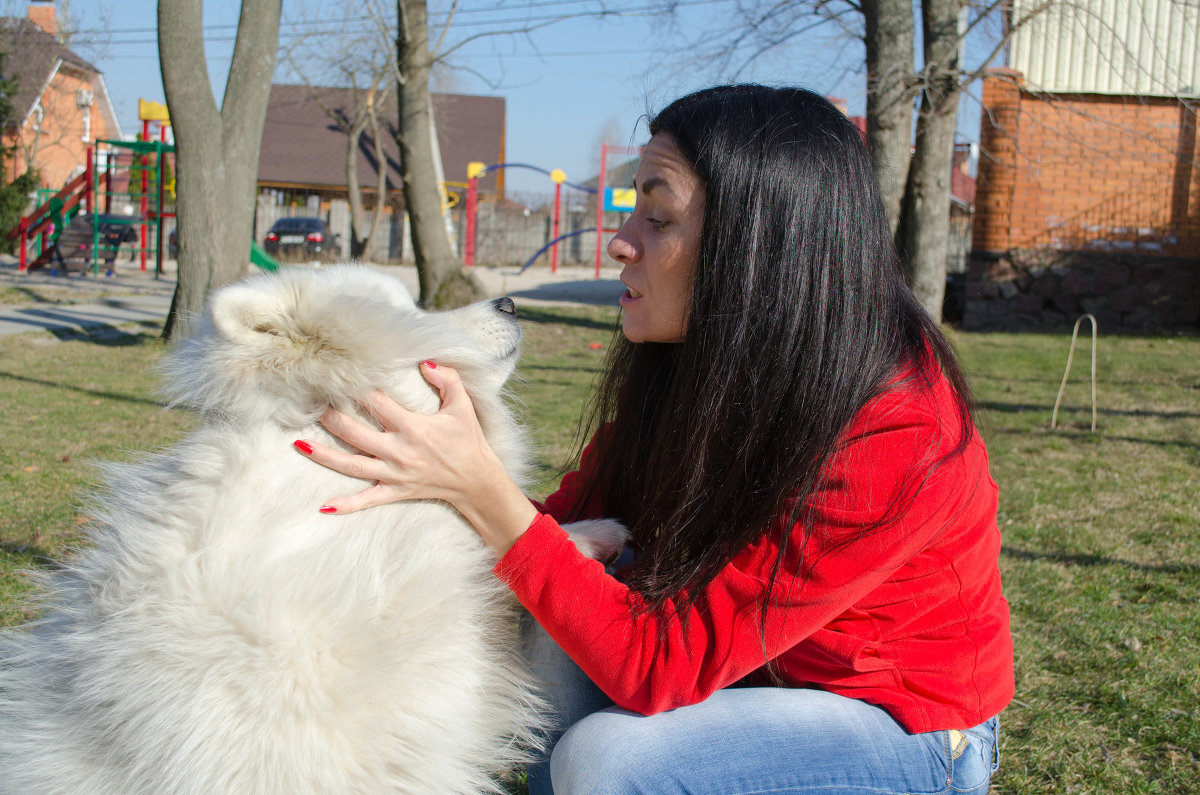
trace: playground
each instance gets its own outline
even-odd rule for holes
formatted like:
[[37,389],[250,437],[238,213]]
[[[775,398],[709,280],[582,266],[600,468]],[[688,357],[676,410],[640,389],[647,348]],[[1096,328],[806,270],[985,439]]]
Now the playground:
[[86,169],[58,191],[39,190],[35,208],[20,219],[16,227],[6,233],[9,240],[16,240],[20,271],[48,269],[53,273],[90,270],[94,276],[102,270],[112,276],[123,248],[129,249],[129,257],[143,272],[149,267],[159,273],[165,258],[166,225],[174,220],[174,188],[170,175],[173,147],[161,139],[136,141],[97,140],[87,151]]
[[[594,240],[593,276],[598,279],[605,261],[604,246],[605,235],[616,233],[625,214],[632,212],[636,197],[632,188],[624,184],[609,185],[609,155],[638,156],[641,151],[641,147],[625,147],[603,144],[600,153],[600,167],[596,187],[569,182],[563,169],[550,170],[525,163],[504,163],[489,165],[479,162],[469,163],[467,169],[466,197],[462,217],[462,249],[464,266],[476,266],[478,246],[479,180],[490,173],[503,169],[525,169],[545,174],[555,186],[550,212],[549,240],[520,264],[522,273],[537,264],[543,256],[548,254],[550,272],[558,269],[560,244],[580,236],[591,235]],[[561,226],[563,210],[564,186],[594,204],[594,225],[563,232]]]
[[[159,276],[164,272],[164,261],[174,258],[175,197],[174,146],[168,143],[169,116],[164,105],[143,101],[138,105],[142,129],[137,141],[99,139],[87,148],[85,168],[59,190],[39,189],[33,207],[5,236],[17,245],[18,271],[35,272],[44,269],[54,276],[77,272],[114,277],[120,258],[129,255],[121,270],[133,268]],[[252,241],[251,261],[261,269],[276,270],[279,264]]]

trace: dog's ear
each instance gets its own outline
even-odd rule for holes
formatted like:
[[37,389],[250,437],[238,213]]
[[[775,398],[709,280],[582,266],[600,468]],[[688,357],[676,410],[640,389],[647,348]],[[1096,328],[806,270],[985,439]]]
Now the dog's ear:
[[210,311],[214,327],[219,335],[236,342],[250,342],[262,339],[263,335],[286,336],[288,320],[287,314],[280,305],[280,297],[276,290],[263,290],[260,285],[234,285],[217,290],[213,295],[210,304]]

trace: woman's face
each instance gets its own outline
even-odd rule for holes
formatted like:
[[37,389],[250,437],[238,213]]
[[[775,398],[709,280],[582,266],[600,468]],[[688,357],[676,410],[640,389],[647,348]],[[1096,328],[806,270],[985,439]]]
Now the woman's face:
[[622,322],[623,334],[632,342],[681,342],[686,334],[693,278],[698,258],[705,203],[705,189],[701,179],[681,153],[671,136],[661,133],[652,137],[644,149],[635,179],[636,203],[634,211],[608,245],[608,255],[624,265],[620,278],[628,289],[618,300],[624,311]]

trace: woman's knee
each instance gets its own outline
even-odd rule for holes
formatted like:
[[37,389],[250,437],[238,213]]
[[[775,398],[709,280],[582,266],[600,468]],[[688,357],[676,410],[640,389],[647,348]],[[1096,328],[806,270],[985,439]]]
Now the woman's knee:
[[614,709],[597,712],[578,721],[563,735],[553,749],[550,766],[554,790],[559,795],[574,793],[603,793],[607,795],[629,795],[661,791],[647,786],[647,782],[661,781],[665,750],[648,729],[647,718],[621,710]]

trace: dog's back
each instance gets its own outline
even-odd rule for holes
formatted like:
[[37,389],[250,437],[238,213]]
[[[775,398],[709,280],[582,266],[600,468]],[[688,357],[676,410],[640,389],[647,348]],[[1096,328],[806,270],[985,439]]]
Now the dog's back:
[[[364,792],[475,792],[494,788],[493,773],[519,761],[539,730],[538,703],[515,649],[514,605],[490,570],[494,559],[459,515],[443,504],[407,502],[331,518],[315,512],[322,499],[362,487],[291,452],[290,442],[301,435],[323,438],[315,420],[325,396],[271,387],[270,410],[224,411],[221,397],[183,395],[203,409],[201,426],[175,448],[137,463],[113,468],[98,508],[92,546],[46,580],[46,619],[31,629],[7,633],[0,645],[0,791],[13,793]],[[472,394],[497,447],[520,457],[520,435],[495,394],[507,371]],[[226,392],[254,407],[251,384],[275,384],[260,351],[242,361],[228,351],[220,366],[249,368]],[[327,318],[302,327],[254,333],[286,337],[282,345],[323,345]],[[414,391],[415,362],[437,353],[426,349],[388,354],[401,360],[391,386]],[[337,280],[310,285],[304,276],[287,286],[312,301],[338,302]],[[235,347],[218,323],[211,339],[200,338],[189,356],[205,357],[204,345]],[[313,352],[284,367],[306,368],[304,378],[324,378]],[[383,334],[390,331],[355,320],[338,335]],[[436,323],[415,336],[429,344],[440,335]],[[462,355],[463,340],[447,338],[447,356]],[[380,365],[364,366],[361,378],[379,377]],[[330,362],[350,350],[339,340]],[[369,305],[358,290],[351,310]],[[260,311],[236,321],[258,324]],[[299,421],[279,422],[291,410]]]

